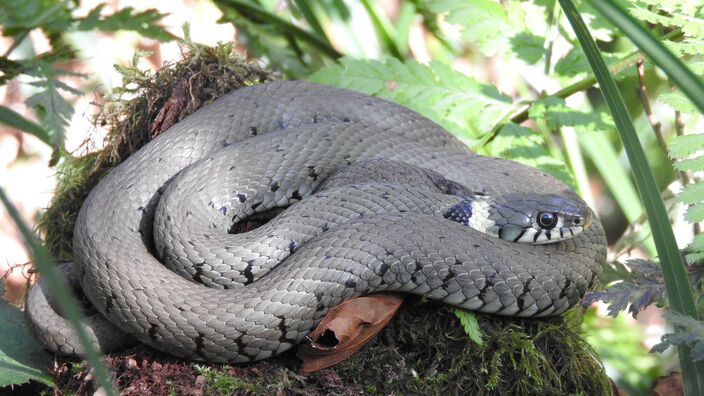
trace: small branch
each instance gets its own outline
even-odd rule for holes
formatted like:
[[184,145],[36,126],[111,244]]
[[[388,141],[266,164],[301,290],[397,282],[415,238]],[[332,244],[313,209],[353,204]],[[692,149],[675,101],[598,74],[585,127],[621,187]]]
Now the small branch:
[[644,63],[642,59],[636,60],[636,67],[639,84],[635,90],[636,94],[639,98],[643,106],[644,112],[657,138],[659,144],[664,153],[667,153],[667,146],[662,133],[661,124],[652,113],[652,109],[648,98],[645,83],[645,75]]

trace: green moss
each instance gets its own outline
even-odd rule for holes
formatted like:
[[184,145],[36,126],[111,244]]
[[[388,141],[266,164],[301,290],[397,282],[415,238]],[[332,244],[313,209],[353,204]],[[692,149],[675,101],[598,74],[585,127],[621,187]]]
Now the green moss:
[[478,315],[478,321],[483,334],[484,344],[479,345],[469,340],[451,308],[432,303],[422,303],[410,297],[389,325],[363,349],[335,368],[345,382],[362,384],[374,394],[470,394],[474,395],[507,394],[528,395],[532,394],[553,395],[576,394],[602,395],[611,393],[610,383],[594,352],[579,334],[579,320],[573,318],[523,319]]
[[195,365],[198,372],[206,378],[204,394],[213,395],[227,395],[232,394],[253,395],[266,394],[266,390],[263,378],[249,379],[242,379],[228,375],[228,366],[223,366],[218,369],[200,365]]

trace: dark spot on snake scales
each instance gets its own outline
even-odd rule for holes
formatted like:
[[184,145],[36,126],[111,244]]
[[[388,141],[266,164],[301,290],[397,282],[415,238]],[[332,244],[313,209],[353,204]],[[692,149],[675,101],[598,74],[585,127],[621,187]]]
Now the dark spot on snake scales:
[[356,288],[356,280],[352,278],[349,278],[345,283],[345,287],[350,288]]
[[567,297],[567,292],[569,287],[571,286],[572,282],[569,278],[566,278],[565,282],[565,286],[563,287],[559,296],[560,298],[564,298]]
[[534,279],[534,277],[532,277],[523,283],[523,289],[522,294],[526,294],[530,293],[531,289],[530,288],[530,284]]
[[278,182],[274,181],[272,181],[269,185],[271,191],[274,192],[279,189],[279,185]]
[[303,198],[300,195],[298,190],[297,190],[292,193],[291,197],[292,201],[293,199],[297,200],[301,200]]
[[389,267],[389,265],[385,263],[383,263],[378,267],[379,271],[378,272],[379,276],[383,277],[386,272],[388,271]]
[[196,354],[201,355],[199,356],[204,357],[202,351],[204,348],[204,341],[205,335],[199,332],[197,337],[195,338],[196,348]]
[[275,151],[278,152],[282,152],[285,150],[279,146],[281,145],[277,145],[276,147],[275,145]]
[[309,171],[308,176],[312,178],[314,179],[312,180],[317,180],[318,176],[318,175],[315,171],[315,167],[313,166],[308,166]]
[[243,353],[244,349],[246,346],[243,341],[243,338],[244,334],[242,334],[239,336],[234,340],[235,344],[237,344],[239,353]]
[[252,136],[256,136],[258,132],[257,133],[257,128],[253,126],[249,128],[249,132],[250,132]]
[[234,116],[234,114],[230,114],[226,116],[229,118],[233,118]]
[[323,294],[319,292],[316,292],[315,295],[315,297],[318,302],[322,300]]
[[246,285],[250,284],[250,283],[254,282],[254,274],[252,274],[252,264],[254,264],[254,260],[250,260],[248,261],[247,262],[247,266],[242,273],[247,280],[243,283]]
[[325,222],[322,227],[322,231],[324,232],[329,230],[329,226],[327,222]]
[[153,323],[150,323],[150,328],[148,331],[148,335],[151,340],[156,341],[157,339],[157,325]]
[[137,208],[137,211],[144,211],[144,207],[142,206],[141,206]]
[[295,242],[291,241],[288,247],[290,253],[293,254],[294,251],[296,246],[295,247]]
[[495,274],[491,274],[485,279],[485,283],[484,286],[480,289],[480,293],[479,295],[481,300],[484,301],[484,305],[486,303],[485,301],[485,297],[486,293],[489,289],[490,288],[494,286],[493,277],[495,277]]
[[346,117],[344,117],[343,122],[351,122],[350,118]]
[[238,195],[237,193],[238,200],[241,202],[239,203],[243,203],[245,202],[247,198],[246,194],[240,193]]
[[262,203],[263,202],[258,202],[254,204],[251,207],[252,210],[256,210]]
[[524,294],[522,294],[517,297],[517,303],[519,310],[519,312],[524,310],[525,308],[525,301]]
[[388,200],[388,199],[390,196],[391,195],[387,192],[383,192],[385,193],[382,193],[380,197],[383,199]]
[[222,215],[226,215],[227,211],[227,208],[224,206],[220,208],[219,211]]
[[167,215],[167,221],[171,222],[172,220],[171,215]]
[[113,302],[116,298],[116,297],[115,293],[113,293],[106,299],[105,308],[105,313],[106,315],[109,314],[113,307]]
[[192,213],[190,210],[187,210],[185,214],[185,217],[187,217],[193,214]]
[[279,129],[285,129],[286,127],[284,120],[280,120],[278,125],[279,127]]
[[452,279],[456,276],[455,275],[451,268],[448,270],[448,274],[442,279],[444,283],[445,283],[451,279]]
[[477,244],[473,244],[473,247],[478,249],[478,248],[482,247],[481,246]]
[[194,278],[200,279],[201,276],[203,276],[203,267],[205,264],[204,260],[203,262],[199,263],[195,263],[194,262],[193,267],[195,270]]

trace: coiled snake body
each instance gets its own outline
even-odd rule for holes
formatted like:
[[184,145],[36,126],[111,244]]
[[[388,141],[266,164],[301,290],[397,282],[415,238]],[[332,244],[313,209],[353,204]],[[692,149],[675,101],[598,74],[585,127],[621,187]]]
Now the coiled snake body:
[[[107,175],[84,202],[75,227],[74,258],[81,287],[96,310],[124,332],[159,349],[182,357],[220,362],[242,362],[270,357],[300,342],[331,307],[345,299],[375,291],[396,290],[419,294],[472,310],[515,316],[544,316],[558,314],[575,305],[600,274],[605,255],[604,233],[597,220],[587,228],[591,214],[568,187],[542,172],[511,161],[477,155],[435,123],[406,108],[381,99],[338,88],[304,82],[273,82],[240,89],[202,108],[150,142]],[[62,321],[47,318],[41,288],[35,287],[28,298],[27,315],[40,339],[51,348],[68,354],[80,351]],[[548,209],[565,202],[553,231],[540,229],[552,216],[541,218],[509,205],[490,212],[490,198],[501,194],[507,202],[529,196],[527,206],[543,205],[539,201],[548,198]],[[227,233],[234,222],[278,206],[303,200],[266,225],[240,236]],[[505,221],[491,231],[487,222],[467,227],[482,209],[486,215],[541,225],[528,231]],[[564,238],[560,242],[543,245],[513,242],[528,238],[535,242]],[[570,210],[588,212],[573,223]],[[212,287],[207,288],[186,278],[193,278]],[[346,172],[355,176],[345,184]],[[380,176],[386,168],[393,176]],[[153,254],[159,255],[168,269]]]

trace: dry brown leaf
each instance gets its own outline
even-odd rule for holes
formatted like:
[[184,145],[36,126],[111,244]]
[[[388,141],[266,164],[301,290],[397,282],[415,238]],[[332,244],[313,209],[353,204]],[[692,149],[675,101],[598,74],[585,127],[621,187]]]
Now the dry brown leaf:
[[388,293],[378,293],[370,295],[347,300],[330,310],[316,328],[307,338],[307,342],[299,346],[297,355],[303,362],[302,373],[310,373],[331,366],[345,359],[360,348],[388,323],[402,303],[403,299],[400,294]]
[[671,372],[669,376],[660,376],[653,390],[653,395],[658,396],[678,396],[683,394],[682,380],[680,372]]

